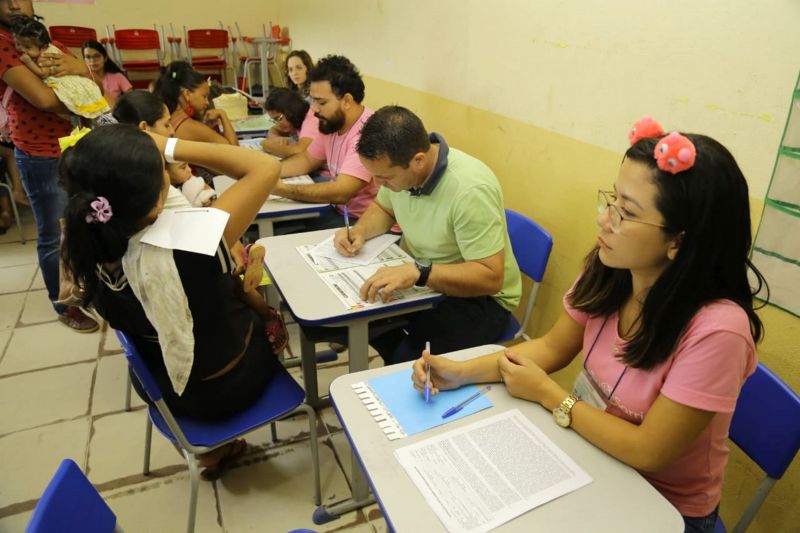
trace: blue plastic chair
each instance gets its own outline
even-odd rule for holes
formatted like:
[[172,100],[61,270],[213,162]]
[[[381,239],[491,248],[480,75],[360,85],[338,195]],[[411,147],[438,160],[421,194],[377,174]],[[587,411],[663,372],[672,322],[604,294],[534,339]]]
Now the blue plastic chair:
[[130,367],[151,400],[146,435],[144,473],[148,475],[152,425],[163,435],[179,447],[185,457],[189,469],[191,488],[187,532],[192,533],[194,528],[199,480],[199,468],[197,456],[213,450],[253,430],[281,419],[303,413],[308,416],[314,483],[314,504],[320,506],[321,500],[316,414],[314,410],[304,402],[305,392],[282,366],[278,365],[278,370],[260,398],[249,408],[225,420],[203,421],[187,417],[173,415],[164,401],[160,389],[135,346],[122,332],[116,331]]
[[[730,439],[741,449],[766,473],[766,477],[732,531],[736,533],[743,533],[752,521],[774,485],[781,478],[792,462],[800,447],[800,396],[785,384],[780,378],[760,362],[755,372],[743,385],[732,420],[729,435]],[[714,532],[725,533],[726,529],[719,517]]]
[[116,516],[105,502],[74,461],[70,459],[64,459],[46,488],[39,501],[26,528],[26,533],[109,533],[122,530],[117,526]]
[[532,313],[539,287],[542,280],[553,245],[553,238],[547,231],[534,221],[517,212],[505,209],[507,228],[513,251],[521,272],[533,280],[533,285],[529,294],[526,307],[521,325],[512,314],[506,329],[496,343],[502,343],[512,341],[521,337],[527,340],[531,339],[525,332]]

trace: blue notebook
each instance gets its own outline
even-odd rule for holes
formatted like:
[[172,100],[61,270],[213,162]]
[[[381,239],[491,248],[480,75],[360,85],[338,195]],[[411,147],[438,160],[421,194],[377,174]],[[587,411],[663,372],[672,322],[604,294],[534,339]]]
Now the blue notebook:
[[475,394],[480,389],[474,385],[465,386],[455,390],[441,392],[431,398],[430,403],[426,404],[423,395],[413,388],[411,378],[412,370],[409,368],[371,379],[365,382],[354,383],[352,387],[387,437],[392,440],[419,433],[431,428],[459,419],[493,406],[492,402],[484,395],[467,404],[461,411],[445,419],[441,418],[444,412]]

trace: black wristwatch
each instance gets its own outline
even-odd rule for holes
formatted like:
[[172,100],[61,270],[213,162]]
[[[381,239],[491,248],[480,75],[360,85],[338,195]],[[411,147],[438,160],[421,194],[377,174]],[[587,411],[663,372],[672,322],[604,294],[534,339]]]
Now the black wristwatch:
[[426,286],[432,267],[432,263],[430,259],[424,258],[415,259],[415,264],[420,273],[419,277],[415,284],[416,286],[421,287]]

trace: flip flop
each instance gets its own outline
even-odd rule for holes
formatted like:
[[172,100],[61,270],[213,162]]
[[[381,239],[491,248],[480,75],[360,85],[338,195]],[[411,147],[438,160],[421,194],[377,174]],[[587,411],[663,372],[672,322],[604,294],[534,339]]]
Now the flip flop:
[[219,459],[216,465],[206,467],[201,472],[201,478],[207,481],[213,481],[219,479],[225,470],[237,459],[243,456],[247,448],[247,442],[243,439],[232,441],[228,449],[228,453]]

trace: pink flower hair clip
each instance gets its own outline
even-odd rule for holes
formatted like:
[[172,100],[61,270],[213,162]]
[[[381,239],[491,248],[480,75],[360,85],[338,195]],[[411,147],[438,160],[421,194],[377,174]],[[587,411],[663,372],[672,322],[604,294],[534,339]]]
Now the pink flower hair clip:
[[86,222],[90,224],[97,223],[105,223],[112,218],[113,212],[109,202],[105,197],[99,196],[96,199],[90,203],[90,211],[86,216]]
[[664,137],[665,133],[660,123],[647,115],[635,123],[628,135],[631,146],[643,138],[650,138],[661,137],[655,148],[654,153],[658,168],[673,175],[688,169],[694,165],[696,157],[696,149],[693,143],[686,136],[674,131]]

